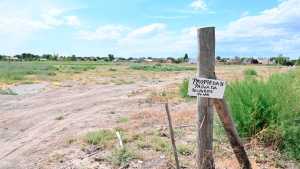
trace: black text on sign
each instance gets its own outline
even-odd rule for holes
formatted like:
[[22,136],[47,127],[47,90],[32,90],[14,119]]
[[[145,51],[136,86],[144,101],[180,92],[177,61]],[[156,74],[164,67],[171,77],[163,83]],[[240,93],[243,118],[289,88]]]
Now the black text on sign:
[[226,85],[225,81],[219,80],[209,79],[196,77],[189,80],[189,88],[188,92],[189,96],[197,96],[211,98],[217,98],[221,99],[223,98]]

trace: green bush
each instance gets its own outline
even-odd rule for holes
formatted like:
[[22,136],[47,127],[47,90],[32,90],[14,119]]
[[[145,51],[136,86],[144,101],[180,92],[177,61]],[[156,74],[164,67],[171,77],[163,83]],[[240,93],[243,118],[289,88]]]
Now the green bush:
[[240,135],[243,137],[249,137],[256,136],[262,141],[269,145],[272,145],[284,151],[290,156],[300,160],[300,126],[295,119],[300,119],[300,92],[299,88],[300,84],[299,78],[300,76],[299,72],[291,72],[289,73],[272,75],[267,81],[261,81],[249,78],[232,83],[227,87],[225,95],[229,103],[233,117]]
[[247,69],[244,71],[244,75],[247,76],[257,76],[257,74],[256,70],[252,69]]
[[180,86],[180,93],[181,97],[185,98],[188,97],[189,97],[188,94],[188,90],[189,80],[188,79],[184,79],[181,85]]
[[17,95],[17,93],[16,93],[10,89],[7,89],[3,90],[5,89],[0,89],[0,95]]
[[130,150],[127,148],[122,148],[120,149],[116,149],[111,153],[113,154],[109,157],[109,161],[110,161],[115,165],[119,166],[123,166],[127,164],[128,164],[128,162],[136,158],[136,157],[135,153],[131,150]]
[[100,145],[105,146],[111,142],[115,137],[115,135],[112,131],[108,130],[100,130],[96,131],[88,132],[85,137],[86,142],[90,144],[96,145]]
[[181,155],[185,156],[189,156],[193,154],[193,147],[189,145],[179,144],[177,147],[177,152]]

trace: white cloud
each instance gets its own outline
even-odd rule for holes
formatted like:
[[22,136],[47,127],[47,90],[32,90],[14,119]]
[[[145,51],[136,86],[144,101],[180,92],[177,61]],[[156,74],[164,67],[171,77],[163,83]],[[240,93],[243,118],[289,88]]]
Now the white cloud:
[[135,28],[129,28],[122,26],[118,26],[108,25],[99,27],[96,31],[80,31],[79,38],[86,40],[93,40],[93,43],[111,43],[114,49],[114,53],[124,56],[133,56],[137,57],[144,56],[172,56],[176,53],[183,53],[189,51],[190,47],[197,46],[196,41],[192,41],[197,37],[192,36],[195,34],[193,32],[194,28],[185,29],[179,32],[172,31],[167,28],[166,24],[162,23],[154,23]]
[[95,31],[79,31],[78,39],[89,40],[115,40],[122,37],[124,30],[125,32],[128,28],[124,26],[120,25],[106,25],[98,27]]
[[206,10],[207,8],[207,4],[203,1],[205,0],[194,0],[190,5],[190,7],[194,9],[195,10]]
[[62,5],[56,4],[51,0],[29,0],[25,1],[13,0],[0,0],[0,38],[6,40],[1,42],[0,41],[1,50],[5,50],[0,53],[14,54],[18,52],[23,52],[24,46],[28,45],[28,40],[35,38],[34,33],[45,30],[54,29],[58,27],[67,26],[73,26],[78,25],[79,19],[75,16],[71,16],[67,14],[73,9],[69,8],[66,8]]
[[[247,15],[243,16],[239,19],[231,22],[225,30],[219,31],[217,33],[217,38],[221,45],[229,46],[229,48],[226,48],[227,52],[231,51],[231,53],[234,53],[235,47],[246,45],[248,50],[243,50],[243,54],[252,54],[263,55],[267,53],[273,54],[273,55],[279,52],[282,53],[286,53],[292,55],[296,55],[296,49],[291,50],[288,46],[290,46],[294,43],[300,40],[300,30],[299,32],[300,24],[299,22],[300,18],[300,0],[284,0],[277,6],[273,8],[266,10],[262,11],[260,14],[252,16]],[[300,50],[297,51],[300,53]]]
[[49,9],[43,13],[42,12],[40,21],[48,27],[48,28],[60,26],[64,24],[66,22],[61,17],[64,11],[62,9],[56,8],[51,8]]
[[72,26],[80,26],[81,24],[81,23],[78,17],[76,16],[67,16],[65,17],[66,19],[66,24]]
[[195,49],[197,45],[195,28],[187,28],[180,31],[173,31],[168,28],[165,24],[161,23],[156,23],[154,24],[146,25],[140,28],[133,30],[124,38],[117,42],[118,47],[119,51],[125,52],[127,56],[150,56],[157,57],[176,56],[180,56],[187,52],[191,52],[191,49]]
[[10,0],[5,0],[0,3],[0,32],[12,32],[18,33],[22,32],[25,34],[30,33],[37,30],[54,28],[59,26],[63,26],[70,25],[70,26],[79,25],[80,22],[77,16],[65,16],[70,11],[65,8],[51,4],[48,0],[43,0],[42,2],[34,0],[30,0],[25,2],[21,2],[14,0],[8,1]]
[[165,24],[161,23],[155,23],[153,24],[147,25],[136,29],[132,31],[128,34],[128,38],[140,38],[150,36],[161,32],[165,30],[166,26]]

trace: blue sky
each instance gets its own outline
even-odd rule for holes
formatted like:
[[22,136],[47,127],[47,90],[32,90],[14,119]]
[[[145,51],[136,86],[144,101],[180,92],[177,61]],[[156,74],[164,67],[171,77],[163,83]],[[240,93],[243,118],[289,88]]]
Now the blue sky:
[[0,53],[11,55],[26,52],[38,54],[49,53],[57,53],[61,55],[106,56],[109,52],[121,57],[174,57],[183,56],[185,52],[194,57],[197,53],[196,29],[205,26],[216,26],[217,49],[216,54],[224,57],[245,56],[266,57],[275,56],[281,53],[293,58],[298,58],[300,54],[300,0],[247,0],[243,1],[237,0],[146,0],[29,0],[24,1],[16,0],[0,0],[0,7],[0,49]]

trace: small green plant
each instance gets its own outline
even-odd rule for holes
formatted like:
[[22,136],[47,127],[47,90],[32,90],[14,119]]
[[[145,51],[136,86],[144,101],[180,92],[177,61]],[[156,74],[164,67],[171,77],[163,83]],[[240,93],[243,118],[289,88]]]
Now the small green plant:
[[152,147],[155,151],[159,151],[169,153],[171,152],[171,147],[169,141],[167,139],[157,136],[153,136],[149,138],[151,149]]
[[129,118],[127,117],[121,117],[118,119],[118,123],[127,123],[129,120]]
[[51,76],[56,76],[56,73],[54,72],[50,72],[46,75]]
[[185,98],[189,97],[188,94],[188,90],[189,80],[188,79],[184,79],[181,85],[180,86],[180,93],[181,97]]
[[0,89],[0,94],[3,95],[17,95],[17,93],[16,93],[10,89],[6,89],[4,90]]
[[248,69],[244,70],[244,75],[247,76],[257,76],[257,74],[256,70],[252,69]]
[[136,158],[137,158],[137,157],[134,151],[130,150],[127,148],[123,148],[119,149],[115,149],[112,153],[111,156],[107,159],[112,162],[112,164],[116,165],[117,166],[123,166],[127,164],[132,160]]
[[190,146],[182,144],[179,144],[177,147],[177,152],[181,155],[185,156],[189,156],[192,155],[193,151],[193,148]]
[[100,130],[96,131],[93,131],[86,134],[85,139],[87,143],[95,145],[107,146],[115,137],[115,136],[114,132],[113,132],[109,130]]

